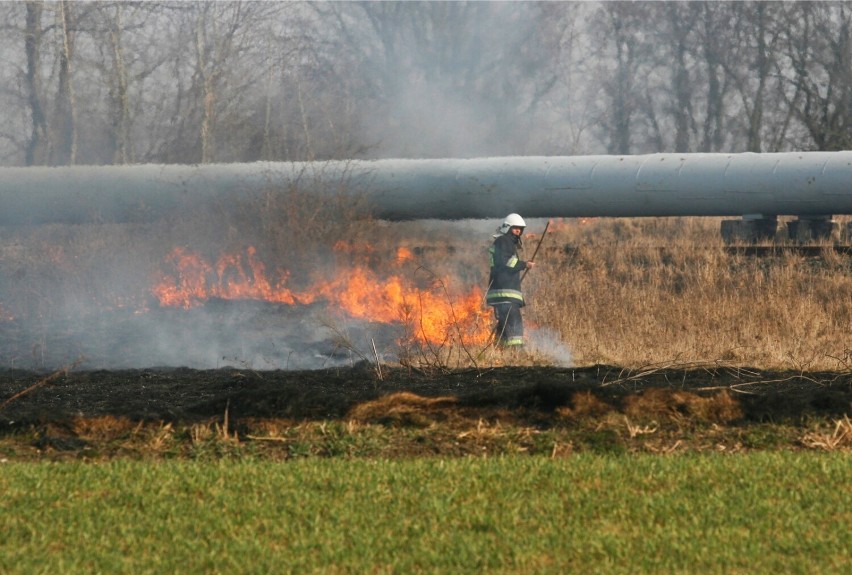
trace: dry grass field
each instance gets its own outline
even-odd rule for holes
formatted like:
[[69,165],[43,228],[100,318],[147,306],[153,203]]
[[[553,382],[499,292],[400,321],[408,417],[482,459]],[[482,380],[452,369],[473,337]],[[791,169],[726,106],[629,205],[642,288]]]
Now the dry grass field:
[[849,369],[852,344],[852,254],[836,252],[828,246],[804,255],[795,250],[776,249],[757,256],[726,248],[719,237],[719,220],[713,217],[639,220],[602,220],[564,226],[545,242],[563,251],[541,258],[540,273],[530,274],[528,287],[534,298],[528,317],[535,323],[552,326],[570,346],[578,364],[610,363],[633,366],[706,362],[722,362],[768,369]]
[[[372,357],[374,344],[383,358],[406,358],[455,367],[473,364],[504,364],[506,359],[484,351],[491,319],[482,301],[487,280],[486,251],[496,222],[378,222],[350,217],[354,206],[318,205],[295,193],[210,205],[154,223],[62,225],[0,229],[0,251],[0,364],[16,367],[58,368],[86,355],[90,367],[124,366],[94,355],[109,356],[109,345],[83,346],[87,338],[117,324],[112,312],[151,317],[161,312],[235,307],[248,301],[279,306],[270,313],[303,313],[296,308],[321,307],[330,313],[322,321],[345,340],[350,318],[366,323],[352,344],[361,356]],[[806,252],[778,248],[759,255],[729,249],[721,242],[718,218],[598,219],[553,221],[537,255],[538,267],[523,280],[529,304],[524,313],[531,337],[528,355],[510,361],[579,366],[606,364],[631,368],[721,363],[762,369],[849,370],[852,342],[852,255],[829,248]],[[522,257],[531,257],[545,222],[530,222]],[[384,338],[383,325],[403,326],[400,337]],[[278,358],[264,367],[283,369],[297,364]],[[212,328],[205,324],[197,337],[223,324],[217,319]],[[253,362],[235,351],[231,360]],[[178,355],[163,364],[181,365]],[[108,341],[129,336],[109,334]]]
[[[524,354],[504,353],[488,345],[492,317],[482,303],[489,237],[498,222],[383,222],[340,218],[340,206],[304,206],[295,212],[273,203],[233,210],[214,206],[157,223],[54,226],[0,230],[0,408],[4,457],[218,456],[227,453],[267,454],[274,457],[461,455],[522,452],[562,456],[578,451],[621,451],[736,450],[769,448],[850,449],[852,436],[848,418],[852,408],[852,256],[827,245],[806,251],[769,246],[758,256],[722,244],[716,218],[553,220],[542,241],[544,222],[530,221],[523,257],[530,257],[541,239],[536,266],[523,281],[530,304],[524,310],[530,341]],[[315,358],[307,370],[298,365],[299,357]]]
[[[535,337],[533,349],[570,351],[571,365],[611,364],[637,369],[644,366],[737,365],[763,369],[820,370],[850,370],[852,356],[852,252],[836,248],[835,241],[796,247],[782,241],[755,246],[725,246],[719,234],[720,218],[603,219],[552,221],[536,258],[538,265],[523,281],[528,303],[524,316]],[[433,229],[399,241],[421,245],[422,264],[437,273],[482,285],[488,236],[459,233],[458,229],[441,228],[436,242]],[[521,257],[530,257],[538,244],[543,221],[529,227]],[[528,360],[543,359],[533,350]]]

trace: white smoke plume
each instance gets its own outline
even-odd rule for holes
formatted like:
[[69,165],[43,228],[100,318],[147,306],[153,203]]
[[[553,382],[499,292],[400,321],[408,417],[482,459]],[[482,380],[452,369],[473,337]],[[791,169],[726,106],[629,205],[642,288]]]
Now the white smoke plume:
[[532,353],[543,356],[549,360],[555,367],[573,367],[572,354],[569,348],[560,340],[559,336],[554,330],[547,328],[527,328],[525,331],[526,348]]

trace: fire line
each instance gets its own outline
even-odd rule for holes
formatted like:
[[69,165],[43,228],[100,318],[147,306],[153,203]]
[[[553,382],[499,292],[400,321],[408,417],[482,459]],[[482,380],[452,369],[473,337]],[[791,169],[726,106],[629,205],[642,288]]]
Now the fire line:
[[[264,301],[288,305],[307,305],[321,301],[353,318],[374,322],[405,325],[410,339],[438,346],[451,340],[467,345],[486,344],[490,335],[490,315],[483,305],[480,289],[473,287],[460,295],[453,295],[445,288],[450,282],[445,277],[429,289],[424,289],[398,275],[383,277],[367,267],[355,265],[340,270],[330,279],[317,278],[305,290],[293,291],[285,285],[289,277],[289,271],[280,270],[273,274],[280,279],[272,282],[264,264],[257,256],[255,248],[249,247],[244,254],[223,254],[212,264],[197,253],[177,247],[168,256],[166,262],[174,271],[162,275],[151,290],[161,307],[181,307],[187,309],[203,305],[211,299]],[[402,251],[397,258],[406,257]]]

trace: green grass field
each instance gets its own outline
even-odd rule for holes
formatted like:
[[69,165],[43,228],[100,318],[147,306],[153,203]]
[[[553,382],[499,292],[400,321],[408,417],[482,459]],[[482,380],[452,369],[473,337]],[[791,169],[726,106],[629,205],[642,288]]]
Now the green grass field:
[[735,455],[621,456],[577,455],[563,459],[524,456],[481,459],[346,460],[314,458],[284,462],[247,460],[138,462],[118,459],[103,463],[2,463],[0,469],[0,572],[6,574],[65,573],[433,573],[848,573],[852,567],[852,460],[847,453],[774,451]]

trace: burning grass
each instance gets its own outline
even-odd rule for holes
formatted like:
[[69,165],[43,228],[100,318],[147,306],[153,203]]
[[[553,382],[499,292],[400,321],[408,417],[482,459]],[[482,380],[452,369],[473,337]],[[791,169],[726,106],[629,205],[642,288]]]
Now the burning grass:
[[[539,266],[525,278],[529,348],[523,356],[504,355],[488,346],[492,320],[483,300],[490,227],[435,222],[394,224],[356,219],[336,205],[319,206],[295,192],[205,207],[192,215],[175,215],[174,221],[142,225],[49,226],[2,231],[0,238],[0,343],[7,366],[54,368],[83,355],[88,367],[115,366],[115,358],[180,366],[181,349],[192,367],[217,367],[224,361],[278,368],[328,365],[336,352],[310,343],[324,337],[356,361],[400,363],[422,369],[530,365],[578,365],[613,364],[636,370],[651,365],[717,361],[760,369],[849,370],[852,311],[852,258],[830,250],[807,257],[783,250],[762,258],[729,251],[720,242],[716,218],[598,219],[554,222],[537,258]],[[142,341],[120,348],[112,346],[133,336],[111,332],[130,313],[141,326],[126,326],[153,342],[174,335],[159,346],[169,351],[158,363],[156,350],[132,360]],[[254,314],[243,324],[224,311],[229,301],[234,308],[256,301],[262,322]],[[539,225],[532,221],[526,240],[528,258],[537,244]],[[324,311],[309,327],[300,308]],[[280,315],[282,321],[269,333],[261,329]],[[189,360],[200,349],[211,350],[206,359]],[[187,323],[187,333],[175,333],[174,321]],[[306,341],[304,351],[286,343]],[[300,327],[290,331],[294,312]]]

